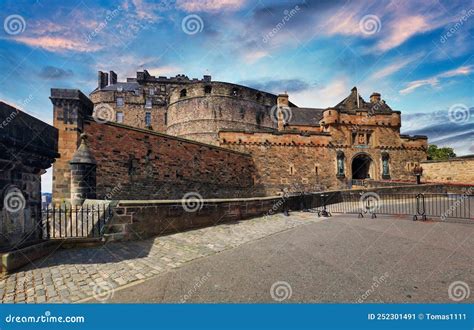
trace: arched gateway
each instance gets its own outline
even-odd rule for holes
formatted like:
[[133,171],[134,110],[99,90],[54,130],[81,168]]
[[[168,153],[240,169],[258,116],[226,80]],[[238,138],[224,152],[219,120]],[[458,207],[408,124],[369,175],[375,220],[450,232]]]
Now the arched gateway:
[[351,167],[352,173],[352,179],[358,180],[362,180],[372,178],[374,178],[373,162],[371,158],[368,154],[363,153],[357,155],[353,158]]

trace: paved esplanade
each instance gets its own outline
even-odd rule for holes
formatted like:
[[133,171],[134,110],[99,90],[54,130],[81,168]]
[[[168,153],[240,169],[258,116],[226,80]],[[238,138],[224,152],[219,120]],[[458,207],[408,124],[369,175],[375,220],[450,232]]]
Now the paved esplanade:
[[[138,242],[122,243],[110,243],[102,247],[89,249],[62,250],[45,260],[36,262],[37,269],[26,270],[12,275],[0,283],[0,295],[4,302],[19,301],[44,302],[83,301],[134,302],[299,302],[451,302],[459,296],[450,296],[449,286],[458,280],[470,290],[474,289],[474,226],[470,224],[431,222],[415,222],[395,217],[380,217],[376,219],[359,219],[353,215],[322,219],[310,213],[292,213],[289,218],[279,215],[201,229]],[[462,301],[474,302],[474,294],[464,295]]]

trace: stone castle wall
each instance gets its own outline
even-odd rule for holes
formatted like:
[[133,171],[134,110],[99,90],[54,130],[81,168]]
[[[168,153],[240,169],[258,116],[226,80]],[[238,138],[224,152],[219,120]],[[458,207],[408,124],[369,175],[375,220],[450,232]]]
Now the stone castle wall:
[[[407,144],[403,147],[382,148],[376,144],[360,147],[346,144],[336,145],[328,133],[308,134],[302,134],[286,132],[269,133],[220,132],[220,145],[225,147],[252,155],[257,173],[256,184],[264,186],[267,195],[273,195],[284,189],[310,191],[315,191],[329,189],[345,189],[350,185],[352,174],[352,163],[354,158],[359,155],[366,155],[372,159],[370,173],[372,179],[382,180],[382,153],[387,153],[389,157],[390,176],[399,180],[413,180],[412,170],[414,165],[426,158],[426,153],[419,141],[412,145]],[[344,176],[337,176],[337,153],[341,151],[344,155]]]
[[96,193],[98,199],[180,199],[187,193],[198,193],[204,198],[248,196],[258,194],[257,190],[253,189],[253,179],[255,173],[251,156],[218,147],[182,139],[175,137],[113,123],[100,124],[92,120],[85,120],[84,131],[88,137],[88,145],[97,163],[96,173],[97,179]]
[[220,129],[252,130],[266,128],[276,128],[276,124],[270,117],[271,108],[276,104],[276,96],[247,87],[221,82],[201,82],[190,84],[180,89],[176,88],[171,92],[168,110],[168,121],[167,134],[173,135],[211,144],[218,144],[218,133]]
[[423,180],[430,182],[438,182],[457,183],[474,184],[474,155],[469,157],[460,157],[445,161],[425,161],[421,163],[423,170]]
[[[41,176],[58,156],[58,133],[57,129],[19,110],[0,101],[0,252],[6,250],[17,249],[38,241],[43,237],[41,218]],[[0,265],[0,273],[2,270],[2,265]]]
[[[152,129],[158,132],[166,132],[166,95],[157,95],[149,96],[149,89],[153,87],[152,85],[148,88],[143,89],[137,94],[130,91],[118,91],[96,92],[91,94],[91,99],[96,106],[105,104],[110,111],[107,115],[109,121],[115,121],[117,116],[117,112],[123,112],[123,124],[139,128],[147,128]],[[146,127],[145,122],[145,117],[147,112],[149,112],[151,116],[151,125]],[[145,102],[148,97],[152,98],[152,107],[149,109],[145,107]],[[124,103],[123,107],[118,107],[116,101],[119,97],[124,99]],[[156,90],[160,90],[158,87]]]

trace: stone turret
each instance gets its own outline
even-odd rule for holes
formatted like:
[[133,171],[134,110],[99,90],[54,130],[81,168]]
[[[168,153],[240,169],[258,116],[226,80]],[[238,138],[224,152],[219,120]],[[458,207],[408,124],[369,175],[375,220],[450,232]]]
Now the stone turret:
[[70,162],[71,176],[71,204],[74,206],[81,206],[86,199],[96,199],[96,168],[97,164],[87,144],[87,134],[81,134],[81,144],[74,154]]

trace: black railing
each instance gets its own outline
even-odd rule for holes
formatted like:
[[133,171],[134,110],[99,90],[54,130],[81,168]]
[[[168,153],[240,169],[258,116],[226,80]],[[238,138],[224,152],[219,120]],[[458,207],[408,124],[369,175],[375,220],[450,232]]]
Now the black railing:
[[415,194],[393,194],[369,192],[361,193],[344,193],[335,200],[327,200],[325,205],[328,212],[333,213],[356,214],[363,217],[367,215],[375,218],[377,214],[398,215],[403,215],[412,216],[414,220],[422,219],[424,220],[428,217],[445,219],[449,218],[470,219],[474,219],[474,195],[460,194],[437,194],[433,193]]
[[351,184],[352,182],[352,186],[366,186],[366,180],[362,179],[352,179]]
[[77,207],[63,205],[59,206],[50,206],[42,211],[43,231],[43,239],[86,238],[102,237],[104,231],[105,225],[111,217],[112,213],[110,206],[103,204],[101,205],[85,205],[81,207]]

